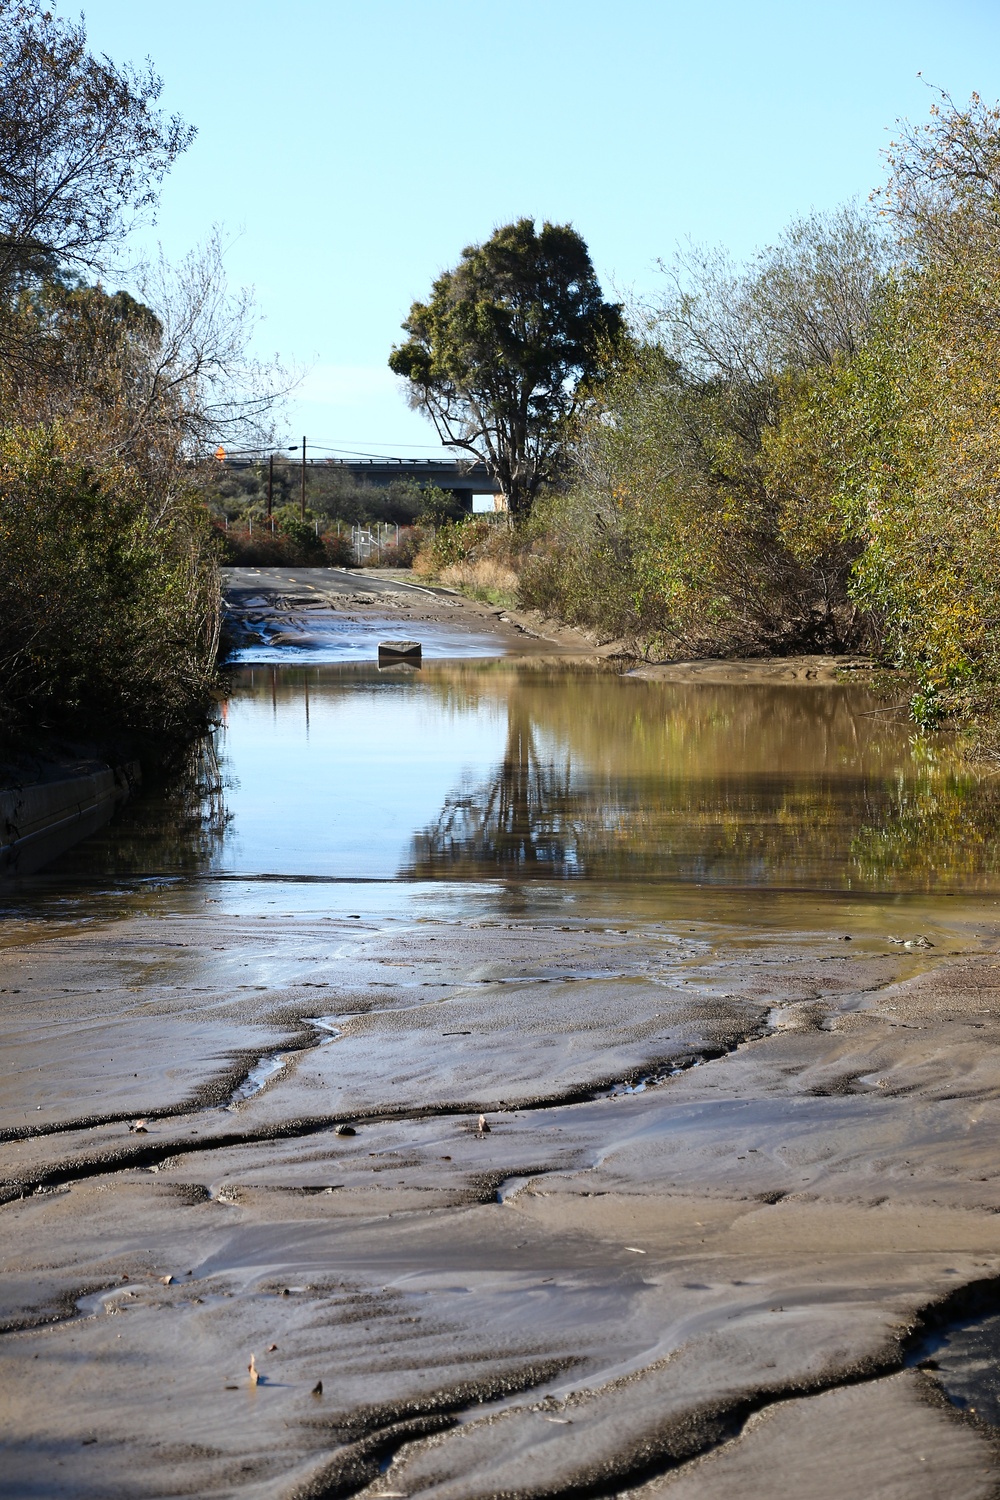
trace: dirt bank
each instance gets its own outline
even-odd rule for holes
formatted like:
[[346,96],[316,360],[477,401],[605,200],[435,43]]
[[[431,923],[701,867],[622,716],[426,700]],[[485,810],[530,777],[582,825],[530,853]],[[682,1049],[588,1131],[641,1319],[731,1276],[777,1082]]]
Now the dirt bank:
[[751,684],[755,683],[820,685],[842,683],[846,680],[864,681],[874,668],[870,659],[846,656],[803,655],[792,657],[766,657],[746,659],[703,658],[686,661],[637,665],[630,668],[629,675],[646,680],[690,683]]

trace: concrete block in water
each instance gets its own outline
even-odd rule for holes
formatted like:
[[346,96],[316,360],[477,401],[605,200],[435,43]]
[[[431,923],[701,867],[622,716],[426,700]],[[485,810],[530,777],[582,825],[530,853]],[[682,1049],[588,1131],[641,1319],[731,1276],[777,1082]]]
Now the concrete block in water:
[[422,655],[422,648],[420,642],[410,641],[384,641],[379,643],[378,650],[379,661],[401,661],[420,663]]

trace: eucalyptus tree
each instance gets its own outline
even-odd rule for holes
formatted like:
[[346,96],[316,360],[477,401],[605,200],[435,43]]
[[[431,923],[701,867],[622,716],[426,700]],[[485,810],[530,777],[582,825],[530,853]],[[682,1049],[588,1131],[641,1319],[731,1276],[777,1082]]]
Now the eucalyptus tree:
[[435,279],[428,302],[414,302],[402,327],[409,338],[391,351],[389,367],[407,381],[409,403],[429,416],[442,442],[484,461],[500,485],[513,517],[527,513],[541,485],[554,477],[569,422],[577,410],[585,383],[598,375],[624,325],[619,305],[605,301],[584,239],[570,226],[545,222],[539,232],[529,217],[498,228],[485,243],[465,248],[458,265]]

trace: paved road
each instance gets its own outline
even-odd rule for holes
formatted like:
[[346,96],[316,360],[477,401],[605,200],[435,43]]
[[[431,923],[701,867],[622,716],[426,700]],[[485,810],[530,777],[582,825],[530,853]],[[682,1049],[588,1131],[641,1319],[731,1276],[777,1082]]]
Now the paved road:
[[222,571],[224,591],[227,597],[238,605],[245,597],[266,592],[287,593],[290,585],[302,593],[314,592],[323,595],[355,596],[359,594],[382,595],[410,591],[424,596],[453,595],[452,591],[432,588],[396,579],[389,580],[372,576],[370,570],[355,570],[327,567],[224,567]]

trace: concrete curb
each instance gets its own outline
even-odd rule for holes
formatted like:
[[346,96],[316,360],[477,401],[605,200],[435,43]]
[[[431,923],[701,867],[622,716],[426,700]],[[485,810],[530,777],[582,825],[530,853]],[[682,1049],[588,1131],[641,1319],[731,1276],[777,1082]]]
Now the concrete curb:
[[99,828],[110,819],[117,807],[127,799],[141,778],[138,762],[130,762],[117,768],[101,765],[56,779],[0,790],[0,878],[33,873]]

